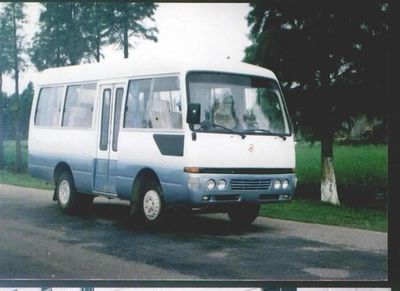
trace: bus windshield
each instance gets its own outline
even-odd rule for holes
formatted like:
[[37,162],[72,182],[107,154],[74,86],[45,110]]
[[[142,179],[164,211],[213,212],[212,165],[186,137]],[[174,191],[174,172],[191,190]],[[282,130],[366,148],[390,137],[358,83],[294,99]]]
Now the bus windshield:
[[211,131],[221,131],[222,127],[239,132],[247,133],[284,134],[282,135],[290,134],[287,116],[286,115],[282,98],[278,84],[275,80],[259,77],[220,73],[192,72],[188,74],[188,95],[191,103],[199,103],[201,106],[201,123],[209,125],[201,128],[202,130]]

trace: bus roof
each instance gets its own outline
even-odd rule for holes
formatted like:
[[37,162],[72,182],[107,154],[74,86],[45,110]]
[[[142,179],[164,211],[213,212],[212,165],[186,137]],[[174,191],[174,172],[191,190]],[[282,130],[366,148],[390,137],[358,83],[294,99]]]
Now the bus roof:
[[189,71],[213,71],[251,75],[263,76],[275,79],[274,73],[264,68],[240,62],[235,62],[230,60],[226,60],[209,62],[168,58],[160,59],[153,58],[149,60],[131,58],[117,61],[106,61],[102,62],[54,68],[47,69],[40,73],[36,77],[36,85],[39,86],[77,82],[81,82],[102,80],[151,75],[179,73],[183,73]]

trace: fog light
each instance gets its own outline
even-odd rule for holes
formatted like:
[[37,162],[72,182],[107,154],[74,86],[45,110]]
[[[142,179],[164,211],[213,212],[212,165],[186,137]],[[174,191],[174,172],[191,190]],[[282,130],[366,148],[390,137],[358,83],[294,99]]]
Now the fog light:
[[290,195],[288,194],[284,194],[279,196],[281,197],[279,198],[286,200],[290,198]]
[[209,201],[210,200],[210,196],[206,195],[202,197],[202,200],[205,201]]
[[287,189],[289,186],[289,182],[286,178],[282,183],[282,189]]
[[217,186],[218,190],[225,190],[226,188],[226,181],[222,179],[218,181]]
[[274,189],[276,189],[276,190],[281,188],[281,181],[279,180],[275,180],[273,184]]
[[214,180],[213,179],[209,179],[211,180],[208,180],[206,186],[208,190],[213,190],[215,188],[216,184]]
[[200,188],[200,178],[198,177],[189,177],[188,180],[188,186],[191,188]]

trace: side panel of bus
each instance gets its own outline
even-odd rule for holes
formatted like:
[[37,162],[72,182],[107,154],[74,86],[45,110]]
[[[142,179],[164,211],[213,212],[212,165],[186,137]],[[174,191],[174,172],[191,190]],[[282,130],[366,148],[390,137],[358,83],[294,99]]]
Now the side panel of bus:
[[63,167],[71,170],[78,191],[83,192],[91,193],[93,186],[93,180],[94,154],[96,133],[94,129],[96,106],[95,97],[97,88],[96,83],[85,84],[79,84],[52,86],[44,86],[38,90],[38,94],[33,103],[31,115],[29,137],[29,170],[32,176],[41,178],[50,181],[54,181],[57,170]]
[[157,177],[161,186],[167,204],[178,204],[184,201],[184,188],[185,183],[183,174],[184,144],[184,137],[182,115],[182,108],[186,107],[179,77],[175,75],[163,75],[130,79],[126,96],[124,113],[118,140],[118,161],[116,182],[118,196],[122,199],[131,199],[133,184],[143,171],[154,173]]

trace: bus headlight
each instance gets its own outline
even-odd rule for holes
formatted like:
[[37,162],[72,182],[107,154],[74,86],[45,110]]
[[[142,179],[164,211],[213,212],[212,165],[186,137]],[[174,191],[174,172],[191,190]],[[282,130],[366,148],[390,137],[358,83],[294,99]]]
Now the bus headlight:
[[223,179],[222,179],[218,181],[217,186],[218,190],[225,190],[226,188],[226,181]]
[[280,189],[282,185],[281,186],[281,181],[279,180],[275,180],[273,184],[273,188],[276,190]]
[[213,190],[215,188],[216,184],[214,180],[213,179],[209,179],[206,184],[207,190]]
[[289,182],[286,178],[282,183],[282,189],[287,189],[289,186]]

